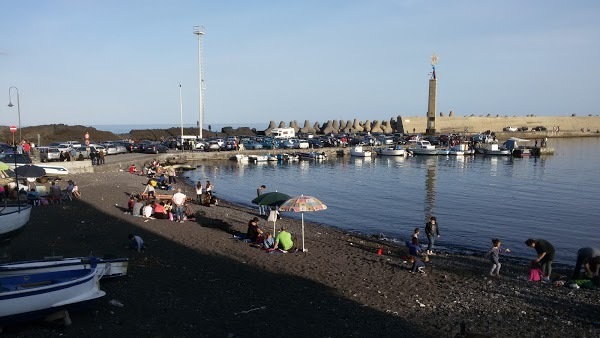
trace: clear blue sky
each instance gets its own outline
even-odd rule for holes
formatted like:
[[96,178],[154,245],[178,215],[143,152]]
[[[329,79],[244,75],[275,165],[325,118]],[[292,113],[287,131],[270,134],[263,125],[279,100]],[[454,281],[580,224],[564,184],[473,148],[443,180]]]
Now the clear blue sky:
[[599,67],[595,64],[600,55],[600,1],[530,1],[514,0],[492,1],[428,1],[422,0],[370,1],[47,1],[3,1],[0,25],[0,91],[0,124],[17,124],[17,110],[6,106],[9,86],[19,87],[23,126],[52,123],[87,124],[179,123],[179,82],[183,85],[184,123],[196,123],[198,118],[197,39],[192,33],[193,25],[204,25],[205,124],[266,122],[272,120],[324,122],[329,119],[388,119],[399,114],[406,116],[424,115],[427,109],[427,92],[430,57],[434,50],[440,57],[438,67],[438,112],[453,110],[456,114],[557,115],[600,113]]

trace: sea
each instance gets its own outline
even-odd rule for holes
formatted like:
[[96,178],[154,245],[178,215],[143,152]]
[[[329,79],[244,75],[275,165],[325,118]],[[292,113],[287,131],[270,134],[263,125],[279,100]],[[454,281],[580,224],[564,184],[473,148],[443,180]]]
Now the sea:
[[[421,228],[421,243],[426,242],[424,226],[429,216],[437,216],[441,236],[436,242],[438,249],[466,253],[482,253],[490,248],[492,238],[500,239],[504,248],[511,249],[511,256],[519,258],[535,258],[535,251],[524,243],[528,238],[545,239],[552,243],[556,250],[555,262],[574,265],[578,249],[588,246],[600,248],[600,198],[600,169],[598,165],[600,157],[600,138],[591,138],[549,139],[548,146],[555,149],[555,155],[525,158],[470,156],[459,157],[445,156],[385,157],[367,158],[334,157],[318,162],[272,163],[244,164],[233,161],[199,162],[196,170],[186,172],[187,182],[194,186],[198,180],[210,180],[218,197],[235,203],[254,207],[250,202],[256,195],[256,188],[263,184],[267,186],[267,191],[278,191],[292,196],[309,195],[317,198],[327,205],[327,210],[305,213],[305,220],[366,235],[377,235],[400,243],[409,240],[415,228]],[[284,213],[285,217],[301,217],[293,213]]]

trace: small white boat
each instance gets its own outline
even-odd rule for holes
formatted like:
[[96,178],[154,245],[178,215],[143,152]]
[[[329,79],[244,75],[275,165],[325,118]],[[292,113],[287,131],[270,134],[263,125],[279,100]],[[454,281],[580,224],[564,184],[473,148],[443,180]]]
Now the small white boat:
[[274,162],[278,161],[278,159],[276,155],[269,154],[267,158],[267,161],[274,161]]
[[511,155],[511,151],[508,149],[499,147],[498,143],[489,143],[484,150],[484,154],[494,156],[506,156]]
[[327,158],[326,154],[323,152],[324,153],[313,152],[309,152],[307,153],[299,153],[299,155],[298,155],[300,160],[323,160]]
[[248,157],[250,162],[267,162],[268,160],[268,155],[249,155]]
[[407,150],[413,154],[416,155],[437,155],[439,150],[434,147],[429,141],[423,140],[409,140],[410,144]]
[[[43,163],[36,163],[35,166],[42,168],[46,171],[46,175],[44,176],[64,176],[69,174],[69,173],[68,169],[62,166],[51,165],[47,165]],[[14,163],[7,163],[12,170],[13,168],[13,170],[17,167],[29,164],[32,164],[30,163],[17,163],[16,167]]]
[[452,146],[448,148],[448,155],[458,156],[462,156],[465,155],[465,152],[461,146],[462,145],[455,145],[457,146]]
[[443,155],[441,156],[449,155],[450,151],[449,148],[438,148],[437,151],[437,155]]
[[376,149],[376,153],[379,155],[384,156],[403,156],[406,154],[405,150],[402,146],[398,144],[398,145],[386,147],[381,147]]
[[350,149],[350,155],[356,157],[370,157],[372,156],[372,152],[369,150],[364,150],[363,147],[364,146],[358,145]]
[[13,237],[24,227],[29,220],[32,206],[28,204],[24,204],[20,206],[0,206],[0,241],[9,239]]
[[93,266],[96,266],[96,271],[103,278],[117,277],[126,275],[128,267],[128,258],[105,259],[101,259],[94,257],[75,257],[71,258],[55,257],[50,257],[41,260],[23,261],[0,264],[0,277],[27,274],[41,273],[59,271],[89,269]]
[[105,295],[105,292],[99,289],[99,276],[95,269],[88,269],[61,271],[0,277],[0,320],[0,324],[5,324],[40,318],[70,307],[94,300]]
[[249,161],[249,157],[247,155],[241,154],[236,154],[233,159],[234,159],[238,162],[244,163],[248,163]]

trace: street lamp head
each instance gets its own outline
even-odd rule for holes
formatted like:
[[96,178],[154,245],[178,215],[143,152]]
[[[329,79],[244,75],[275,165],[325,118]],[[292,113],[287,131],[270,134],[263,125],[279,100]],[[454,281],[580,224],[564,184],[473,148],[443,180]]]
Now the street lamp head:
[[11,103],[13,102],[9,102],[8,107],[12,107],[15,106]]

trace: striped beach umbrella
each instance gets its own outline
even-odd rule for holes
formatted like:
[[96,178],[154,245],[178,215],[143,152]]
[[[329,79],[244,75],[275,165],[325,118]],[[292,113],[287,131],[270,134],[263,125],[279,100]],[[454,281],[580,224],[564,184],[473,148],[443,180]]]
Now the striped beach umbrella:
[[310,212],[323,210],[327,209],[327,206],[317,198],[310,196],[301,195],[301,196],[292,197],[280,206],[278,210],[285,212],[300,212],[302,221],[302,251],[305,252],[308,250],[305,247],[304,222],[304,218],[303,216],[304,212]]

